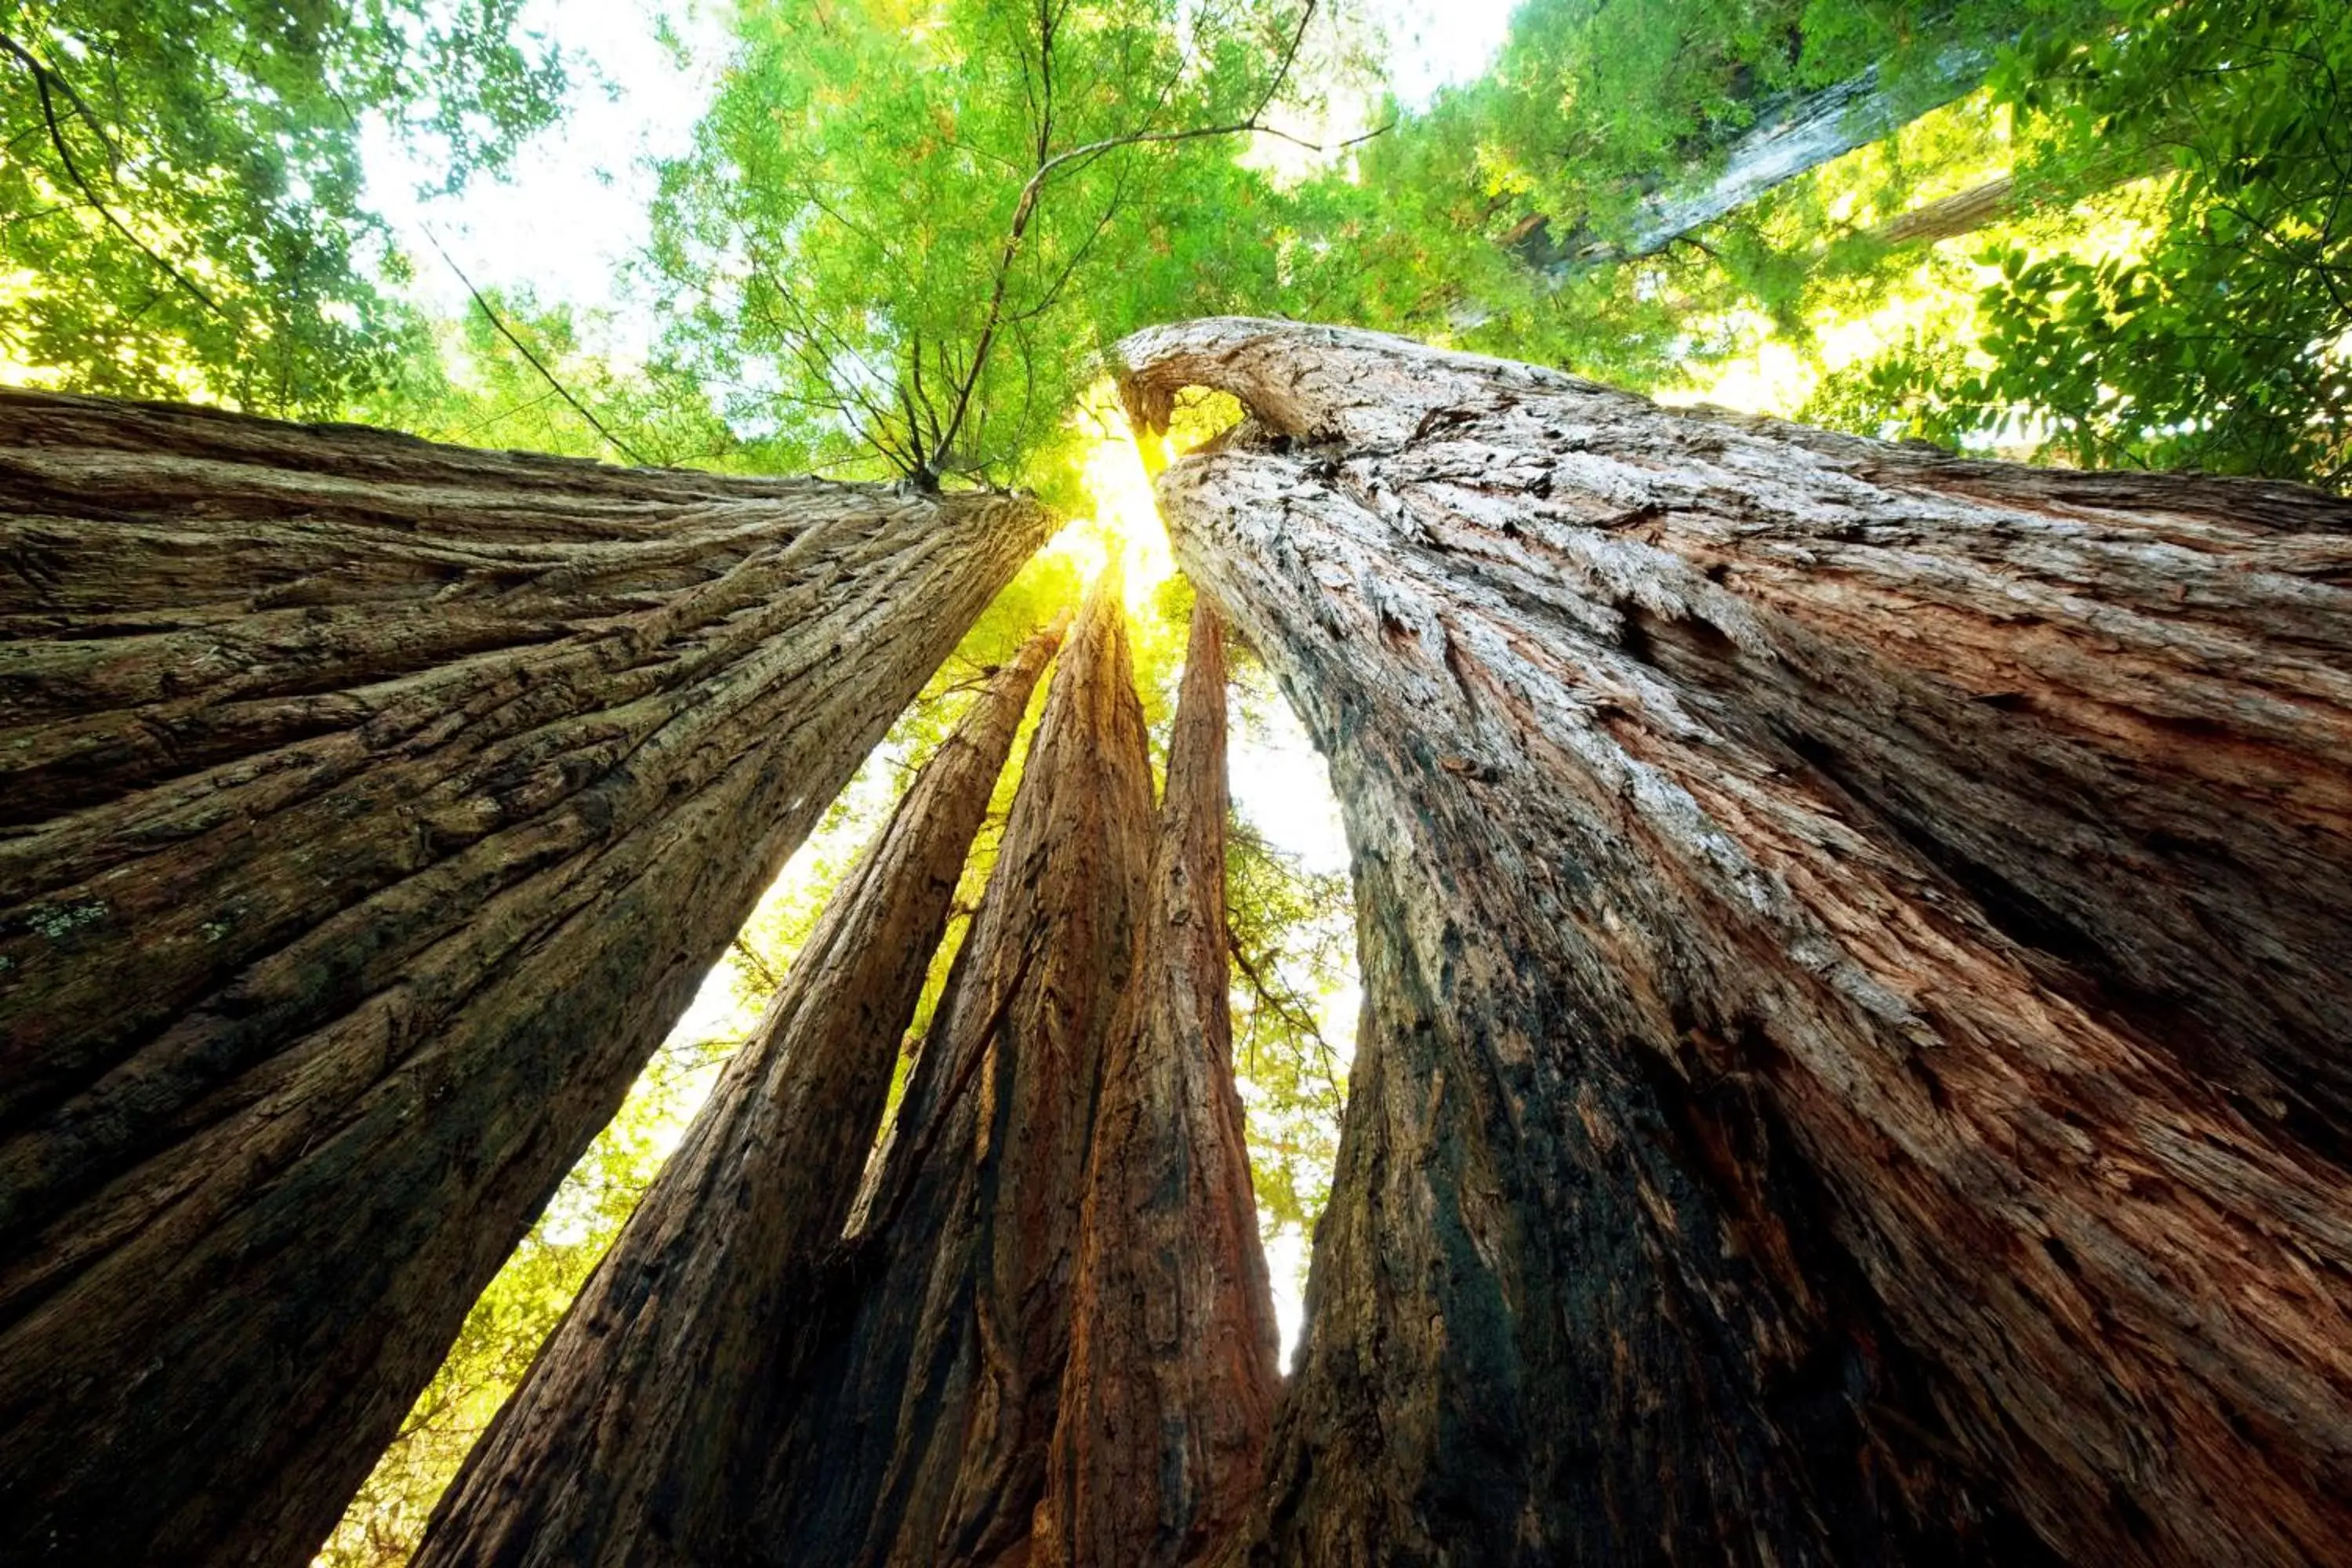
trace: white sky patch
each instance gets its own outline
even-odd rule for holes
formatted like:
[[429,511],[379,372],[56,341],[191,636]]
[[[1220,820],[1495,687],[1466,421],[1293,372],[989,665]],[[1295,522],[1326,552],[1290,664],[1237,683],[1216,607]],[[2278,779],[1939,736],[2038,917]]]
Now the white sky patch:
[[437,184],[446,172],[423,161],[430,153],[404,147],[375,120],[365,122],[362,143],[370,198],[415,266],[415,300],[437,314],[457,319],[471,308],[467,291],[426,240],[426,225],[478,287],[530,286],[541,302],[614,311],[618,340],[606,347],[625,361],[642,359],[655,334],[651,315],[621,297],[621,271],[650,237],[648,211],[656,188],[651,160],[683,155],[713,90],[727,48],[725,10],[712,3],[681,5],[667,13],[690,58],[684,66],[656,35],[664,10],[635,0],[534,0],[524,11],[522,28],[555,41],[571,58],[572,86],[562,119],[523,146],[505,180],[478,177],[459,195],[418,199],[417,189]]
[[1366,13],[1385,36],[1389,83],[1401,105],[1411,110],[1424,109],[1441,88],[1470,82],[1490,68],[1505,39],[1517,0],[1366,0]]

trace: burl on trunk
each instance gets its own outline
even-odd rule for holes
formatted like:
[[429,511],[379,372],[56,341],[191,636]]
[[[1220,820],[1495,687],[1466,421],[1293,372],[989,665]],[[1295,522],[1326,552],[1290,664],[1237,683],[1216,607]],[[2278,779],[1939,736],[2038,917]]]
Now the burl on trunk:
[[626,1088],[780,864],[1043,531],[1037,507],[999,496],[913,497],[876,487],[636,471],[184,409],[4,392],[0,400],[0,1555],[14,1561],[300,1563],[321,1539],[445,1351],[472,1300]]
[[1160,486],[1180,560],[1272,666],[1330,761],[1355,853],[1368,1002],[1334,1195],[1319,1235],[1301,1371],[1283,1407],[1255,1561],[1920,1562],[2055,1553],[2085,1563],[2325,1561],[2352,1538],[2352,1224],[2345,1164],[2352,1102],[2352,506],[2292,486],[2031,469],[1654,405],[1557,374],[1329,329],[1225,320],[1151,331],[1122,345],[1131,409],[1149,420],[1187,384],[1233,392],[1255,416],[1220,449],[1171,467]]

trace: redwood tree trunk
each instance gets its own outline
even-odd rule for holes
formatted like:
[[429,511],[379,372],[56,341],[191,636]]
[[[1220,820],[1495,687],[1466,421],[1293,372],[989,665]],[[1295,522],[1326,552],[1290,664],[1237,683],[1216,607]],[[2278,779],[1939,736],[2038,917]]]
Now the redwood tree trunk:
[[1355,333],[1267,322],[1205,321],[1129,340],[1129,405],[1148,418],[1187,384],[1238,395],[1255,422],[1160,482],[1179,558],[1270,662],[1329,759],[1355,851],[1368,1003],[1333,1199],[1318,1236],[1303,1368],[1284,1407],[1255,1555],[1263,1561],[1986,1561],[2013,1518],[2073,1562],[2282,1563],[2331,1559],[2352,1531],[2352,1225],[2345,1160],[2352,1105],[2352,506],[2293,486],[2024,468],[1658,407],[1555,374]]
[[0,1555],[12,1561],[301,1563],[323,1535],[446,1350],[471,1302],[625,1090],[779,865],[1042,531],[1037,508],[1002,497],[916,498],[873,488],[605,468],[191,410],[8,392],[0,416]]
[[1136,973],[1105,1060],[1081,1226],[1069,1353],[1032,1560],[1040,1564],[1170,1568],[1196,1561],[1230,1537],[1255,1500],[1276,1385],[1279,1340],[1260,1241],[1240,1102],[1232,1074],[1224,889],[1226,676],[1220,626],[1205,600],[1196,607],[1171,746]]
[[419,1566],[712,1562],[746,1463],[772,1440],[761,1425],[779,1391],[796,1387],[822,1316],[808,1308],[835,1252],[880,1122],[887,1089],[967,857],[1038,678],[1060,640],[1059,628],[1038,634],[991,679],[972,709],[917,776],[885,828],[836,892],[751,1037],[732,1061],[706,1107],[444,1499],[415,1561]]
[[1505,243],[1515,256],[1559,283],[1601,266],[1651,255],[1760,199],[1777,187],[1887,136],[1916,118],[1974,91],[1984,80],[1995,58],[1991,49],[1949,45],[1938,50],[1896,88],[1885,83],[1875,65],[1845,80],[1759,105],[1755,118],[1717,147],[1705,171],[1682,171],[1664,182],[1666,189],[1644,195],[1621,233],[1602,234],[1580,227],[1564,236],[1552,234],[1549,220],[1538,216],[1520,224]]
[[854,1222],[858,1254],[844,1278],[841,1331],[770,1457],[766,1497],[731,1559],[782,1563],[985,1564],[1027,1549],[1068,1345],[1076,1237],[1098,1082],[1115,1009],[1130,984],[1151,848],[1151,781],[1116,579],[1097,584],[1062,654],[982,907],[961,952]]

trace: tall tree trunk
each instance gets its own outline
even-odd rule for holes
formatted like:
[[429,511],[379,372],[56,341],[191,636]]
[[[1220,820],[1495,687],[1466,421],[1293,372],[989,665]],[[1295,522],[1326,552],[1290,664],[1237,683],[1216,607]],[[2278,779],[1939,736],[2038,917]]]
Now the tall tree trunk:
[[299,1563],[317,1545],[434,1369],[476,1296],[625,1089],[779,865],[1043,531],[1036,507],[1001,497],[918,498],[873,488],[644,470],[446,447],[382,433],[38,395],[0,394],[0,1555],[12,1561]]
[[1276,1385],[1279,1339],[1259,1237],[1240,1102],[1232,1074],[1224,889],[1226,675],[1220,625],[1205,601],[1196,605],[1172,737],[1136,973],[1105,1060],[1081,1227],[1069,1353],[1032,1560],[1036,1563],[1162,1568],[1195,1562],[1232,1535],[1255,1500]]
[[1504,242],[1514,256],[1559,283],[1600,267],[1661,252],[1678,240],[1757,201],[1782,184],[1892,133],[1915,118],[1972,92],[1984,81],[1995,57],[1990,48],[1949,45],[1933,53],[1914,74],[1890,85],[1875,64],[1846,80],[1764,103],[1748,125],[1714,152],[1705,174],[1680,174],[1641,199],[1632,218],[1618,233],[1601,233],[1581,226],[1566,234],[1554,234],[1550,219],[1538,215],[1522,222]]
[[1562,375],[1354,332],[1228,320],[1143,333],[1123,344],[1131,408],[1149,418],[1187,384],[1236,394],[1256,422],[1160,482],[1179,559],[1267,658],[1330,761],[1356,858],[1367,1007],[1334,1194],[1318,1237],[1303,1366],[1279,1419],[1261,1561],[1985,1561],[2010,1511],[2073,1562],[2282,1563],[2331,1559],[2352,1530],[2352,1208],[2345,1200],[2352,1040],[2352,506],[2293,486],[2019,468],[1658,407]]
[[950,910],[954,891],[1036,681],[1061,638],[1059,626],[1036,636],[992,678],[970,712],[919,773],[887,825],[835,894],[753,1034],[734,1059],[702,1112],[441,1503],[415,1563],[562,1565],[711,1562],[747,1457],[765,1451],[763,1423],[779,1391],[796,1388],[822,1315],[807,1310],[839,1241],[877,1131],[894,1066]]
[[781,1563],[985,1564],[1027,1550],[1068,1343],[1076,1237],[1097,1094],[1114,1011],[1130,982],[1151,847],[1151,779],[1115,577],[1097,583],[1060,659],[982,907],[966,939],[854,1221],[856,1247],[835,1343],[771,1456],[765,1500],[733,1558]]

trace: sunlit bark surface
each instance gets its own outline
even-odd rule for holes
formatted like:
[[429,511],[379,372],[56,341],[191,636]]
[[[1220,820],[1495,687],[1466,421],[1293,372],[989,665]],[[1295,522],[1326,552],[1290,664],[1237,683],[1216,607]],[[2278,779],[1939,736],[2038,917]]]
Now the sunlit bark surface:
[[1868,1562],[2295,1563],[2332,1560],[2352,1536],[2352,1209],[2344,1165],[2352,1095],[2352,507],[2292,486],[2025,468],[1656,406],[1556,374],[1328,329],[1228,320],[1143,333],[1123,344],[1131,408],[1150,418],[1187,384],[1233,392],[1255,416],[1218,450],[1171,467],[1160,488],[1181,563],[1274,668],[1329,760],[1355,853],[1367,1005],[1333,1199],[1318,1237],[1303,1362],[1277,1422],[1274,1479],[1250,1554],[1261,1562]]
[[1205,602],[1195,608],[1171,740],[1135,976],[1107,1054],[1087,1174],[1072,1310],[1071,1346],[1032,1558],[1035,1563],[1177,1568],[1228,1539],[1255,1500],[1277,1382],[1278,1334],[1259,1236],[1240,1103],[1232,1071],[1224,889],[1226,673],[1220,624]]
[[782,1563],[982,1564],[1027,1550],[1068,1349],[1076,1245],[1097,1096],[1115,1013],[1130,984],[1151,852],[1151,781],[1117,581],[1097,584],[1060,658],[987,889],[853,1221],[853,1253],[836,1300],[841,1327],[770,1458],[765,1495],[737,1559]]
[[11,1561],[299,1563],[324,1536],[456,1333],[467,1307],[604,1121],[778,867],[1043,531],[1028,501],[613,468],[176,408],[0,392],[0,1557]]
[[824,1316],[814,1309],[877,1131],[895,1062],[949,917],[955,889],[1035,683],[1059,642],[1059,628],[1039,634],[988,682],[972,709],[919,772],[882,832],[836,891],[750,1039],[730,1064],[711,1099],[441,1503],[416,1564],[576,1564],[716,1562],[780,1409],[806,1367]]

